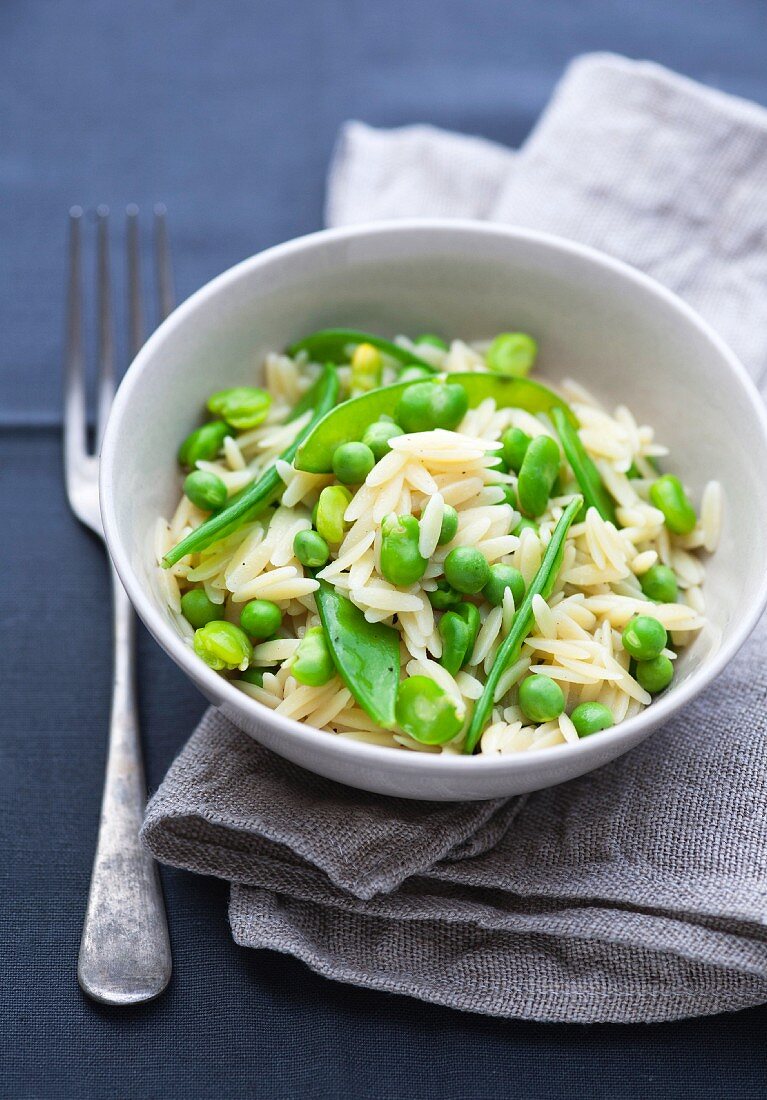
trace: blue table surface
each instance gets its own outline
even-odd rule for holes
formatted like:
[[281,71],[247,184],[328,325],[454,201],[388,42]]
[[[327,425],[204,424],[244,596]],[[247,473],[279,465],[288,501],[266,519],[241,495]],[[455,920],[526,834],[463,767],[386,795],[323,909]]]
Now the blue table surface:
[[[0,1095],[9,1097],[236,1098],[582,1096],[765,1097],[765,1010],[654,1026],[551,1026],[483,1018],[324,981],[290,958],[238,949],[227,930],[225,883],[164,871],[175,967],[171,988],[157,1003],[135,1010],[102,1010],[83,999],[75,981],[75,962],[97,824],[104,758],[110,670],[109,604],[104,553],[66,510],[59,465],[65,214],[70,204],[168,203],[179,293],[184,297],[219,271],[266,246],[320,227],[325,172],[339,123],[353,116],[385,127],[420,120],[517,145],[526,136],[568,58],[586,50],[607,49],[656,60],[715,86],[767,104],[765,9],[761,0],[558,0],[540,5],[512,0],[301,0],[284,3],[265,0],[6,0],[0,7],[0,270],[4,307],[0,356],[0,494],[4,524],[2,782],[3,979],[0,989]],[[203,709],[202,699],[143,632],[139,644],[141,711],[150,788],[155,788]]]

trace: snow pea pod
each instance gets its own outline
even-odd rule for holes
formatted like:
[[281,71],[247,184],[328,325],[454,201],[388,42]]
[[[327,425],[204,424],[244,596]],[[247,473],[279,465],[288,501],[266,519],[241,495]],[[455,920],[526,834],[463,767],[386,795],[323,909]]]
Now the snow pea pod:
[[473,753],[480,739],[493,707],[496,688],[503,673],[518,657],[524,642],[532,628],[534,620],[532,605],[533,597],[538,594],[547,599],[553,589],[561,564],[568,531],[583,503],[583,498],[577,495],[566,507],[553,532],[540,566],[528,589],[512,621],[510,631],[496,654],[481,695],[475,706],[466,736],[464,752],[468,754]]
[[[232,533],[236,529],[263,512],[280,494],[284,485],[277,472],[275,464],[271,464],[259,477],[230,499],[227,505],[196,528],[165,555],[162,561],[163,567],[169,568],[189,553],[198,552]],[[309,408],[314,408],[314,414],[308,425],[299,433],[297,438],[279,457],[287,462],[291,462],[295,456],[301,441],[309,435],[314,424],[321,420],[337,401],[339,385],[336,367],[327,363],[317,382],[299,402],[288,417],[287,422],[293,421]]]
[[385,729],[392,729],[396,724],[395,709],[400,670],[400,648],[399,633],[393,628],[381,623],[369,623],[361,610],[325,580],[319,580],[320,588],[314,593],[319,614],[333,661],[340,676],[356,701],[372,720]]
[[574,474],[584,498],[586,508],[595,507],[603,519],[617,526],[617,520],[613,501],[603,483],[597,468],[585,449],[574,427],[557,408],[553,408],[548,412],[558,434],[566,458]]
[[[329,412],[310,432],[299,448],[294,464],[297,469],[317,473],[328,473],[332,471],[332,459],[335,449],[344,442],[361,440],[367,428],[383,416],[392,416],[406,387],[418,381],[392,384],[348,400]],[[451,384],[460,384],[467,392],[469,407],[476,407],[487,398],[492,398],[498,407],[513,407],[522,409],[534,414],[559,409],[567,422],[577,426],[577,420],[565,402],[545,386],[528,379],[507,378],[480,372],[455,372],[447,376]]]
[[295,356],[302,352],[306,353],[313,362],[333,362],[337,364],[350,362],[349,347],[367,344],[404,365],[417,365],[432,374],[436,372],[434,367],[416,354],[386,339],[355,330],[339,329],[329,329],[316,332],[291,345],[286,352],[291,356]]

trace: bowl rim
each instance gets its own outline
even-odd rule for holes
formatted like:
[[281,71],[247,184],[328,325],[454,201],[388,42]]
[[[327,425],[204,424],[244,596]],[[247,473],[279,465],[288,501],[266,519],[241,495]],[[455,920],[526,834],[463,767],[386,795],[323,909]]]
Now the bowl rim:
[[126,371],[113,402],[100,454],[99,497],[107,548],[132,604],[155,639],[192,681],[203,685],[207,694],[235,712],[244,711],[255,725],[270,725],[322,756],[361,765],[393,765],[409,771],[435,771],[447,779],[489,770],[496,777],[536,771],[548,760],[554,773],[564,754],[582,760],[579,775],[602,762],[621,753],[607,750],[623,741],[634,744],[686,705],[717,677],[750,636],[767,602],[767,568],[758,591],[724,643],[680,686],[661,696],[643,711],[594,737],[517,754],[474,755],[405,751],[331,734],[275,712],[244,693],[202,663],[156,607],[140,581],[121,542],[113,494],[119,426],[146,369],[154,361],[156,349],[203,304],[252,271],[293,254],[318,250],[330,244],[368,237],[430,233],[466,237],[481,235],[532,244],[546,250],[582,259],[647,292],[670,307],[712,344],[744,391],[755,413],[767,448],[767,412],[760,394],[740,360],[708,322],[680,297],[643,272],[595,248],[546,232],[467,219],[413,218],[359,224],[314,232],[265,249],[228,268],[184,300],[147,340]]

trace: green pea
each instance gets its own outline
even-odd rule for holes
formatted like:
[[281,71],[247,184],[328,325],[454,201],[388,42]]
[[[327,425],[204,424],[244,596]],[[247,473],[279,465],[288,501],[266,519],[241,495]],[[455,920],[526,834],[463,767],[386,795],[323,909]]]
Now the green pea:
[[666,527],[673,533],[679,535],[689,534],[695,527],[697,520],[695,511],[679,479],[675,475],[667,474],[654,481],[650,488],[650,499],[653,505],[663,513]]
[[462,725],[455,700],[433,680],[424,676],[413,676],[401,682],[398,689],[395,712],[397,722],[402,729],[417,741],[427,744],[442,744],[457,735]]
[[216,420],[207,423],[197,428],[188,435],[181,445],[178,452],[178,460],[180,465],[194,468],[197,462],[202,460],[209,461],[215,458],[221,449],[224,440],[230,433],[230,427],[222,420]]
[[481,624],[480,614],[476,605],[468,601],[463,601],[455,606],[455,613],[461,616],[469,628],[469,645],[467,649],[467,657],[471,655]]
[[548,435],[540,435],[533,439],[528,447],[519,473],[517,489],[521,510],[529,516],[540,516],[545,510],[559,469],[561,457],[558,444]]
[[450,542],[454,539],[458,529],[458,515],[456,509],[449,505],[445,505],[444,507],[440,531],[437,544],[441,546]]
[[487,352],[486,357],[487,366],[492,372],[509,377],[523,378],[528,375],[534,364],[537,355],[538,345],[534,338],[524,333],[505,333],[497,336],[492,342]]
[[198,507],[207,511],[219,511],[229,498],[226,486],[222,479],[213,473],[201,470],[192,470],[184,480],[183,491],[190,501]]
[[255,639],[262,640],[270,637],[278,631],[282,623],[283,615],[278,605],[268,600],[256,599],[246,603],[240,614],[240,624],[247,634]]
[[262,668],[250,668],[241,673],[238,679],[250,684],[260,687],[263,687],[263,681],[264,673],[269,670]]
[[291,673],[299,683],[309,686],[320,686],[328,682],[335,673],[335,668],[329,648],[322,627],[317,626],[307,630],[298,647],[291,668]]
[[660,603],[672,603],[677,601],[678,595],[678,586],[676,576],[671,568],[657,562],[647,570],[639,579],[643,593],[650,599]]
[[634,659],[647,661],[657,657],[665,647],[667,642],[667,632],[664,626],[655,618],[643,614],[635,617],[626,624],[622,633],[622,641],[623,647]]
[[483,554],[477,549],[470,547],[457,547],[448,554],[444,563],[444,572],[446,580],[456,590],[464,594],[475,595],[483,589],[490,576],[490,568]]
[[558,683],[549,677],[541,674],[532,674],[522,681],[519,688],[519,706],[525,716],[531,721],[538,723],[543,723],[551,721],[559,717],[564,710],[565,702],[562,690]]
[[436,582],[437,586],[435,590],[427,593],[430,602],[435,609],[443,610],[454,606],[461,603],[461,594],[457,592],[450,586],[446,580],[441,579]]
[[318,568],[326,564],[330,555],[329,547],[325,539],[314,530],[302,530],[295,535],[293,543],[293,550],[296,557],[302,565],[311,568]]
[[218,619],[222,610],[221,606],[213,603],[202,588],[194,588],[184,593],[181,597],[181,609],[184,616],[193,628],[199,628],[214,620]]
[[320,495],[314,523],[319,534],[331,545],[338,544],[342,541],[345,529],[344,522],[344,514],[352,498],[352,494],[345,487],[338,485],[324,487]]
[[614,726],[614,719],[610,710],[603,704],[596,702],[585,702],[578,705],[572,712],[570,717],[579,737],[584,737]]
[[533,531],[538,535],[539,525],[532,520],[526,517],[521,517],[519,521],[513,529],[511,533],[519,537],[524,529],[529,529]]
[[397,516],[392,513],[384,517],[381,527],[382,537],[380,555],[380,567],[382,575],[390,583],[399,587],[408,587],[421,579],[429,561],[420,555],[419,546],[420,525],[415,517],[408,515]]
[[337,447],[333,454],[333,471],[338,480],[346,484],[361,484],[373,468],[376,462],[373,452],[369,446],[362,442],[346,442]]
[[515,608],[519,607],[524,597],[526,586],[521,572],[512,566],[501,563],[496,563],[490,567],[490,576],[482,591],[485,598],[494,606],[499,606],[503,603],[504,595],[507,589],[511,590]]
[[238,431],[248,430],[263,422],[268,414],[271,404],[271,396],[267,391],[253,387],[236,387],[215,393],[208,400],[207,406],[210,412],[220,417]]
[[[503,490],[504,499],[499,503],[510,505],[514,510],[518,510],[518,499],[516,490],[514,486],[510,484],[504,484],[499,486]],[[525,522],[529,523],[532,521],[527,521]]]
[[425,334],[417,337],[415,341],[415,345],[424,345],[434,347],[444,351],[449,351],[449,344],[442,338],[433,334]]
[[361,441],[372,451],[376,463],[391,451],[390,439],[403,434],[402,429],[391,421],[380,420],[368,426]]
[[351,361],[351,388],[356,393],[368,392],[380,386],[381,382],[383,366],[383,359],[379,350],[369,343],[361,343],[355,348]]
[[528,434],[516,427],[510,427],[502,434],[501,441],[503,445],[502,456],[508,468],[516,473],[520,471],[527,450],[532,440]]
[[414,364],[404,367],[397,376],[397,382],[419,382],[428,379],[433,378],[433,372]]
[[240,627],[223,620],[212,620],[195,631],[193,642],[194,651],[208,666],[217,671],[227,669],[246,668],[253,656],[252,646],[246,634]]
[[438,628],[443,645],[440,663],[453,676],[459,671],[466,657],[470,641],[470,630],[466,621],[454,611],[448,611],[441,617]]
[[674,674],[673,663],[667,656],[661,654],[649,660],[636,662],[635,677],[641,687],[651,694],[656,694],[662,691],[671,683]]
[[439,428],[449,430],[456,428],[468,409],[468,395],[464,387],[458,384],[425,381],[412,384],[404,391],[394,411],[394,420],[407,432],[420,432]]

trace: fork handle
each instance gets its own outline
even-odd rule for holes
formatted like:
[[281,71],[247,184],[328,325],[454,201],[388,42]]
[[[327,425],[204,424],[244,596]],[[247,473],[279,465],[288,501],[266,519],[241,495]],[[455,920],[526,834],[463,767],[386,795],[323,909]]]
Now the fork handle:
[[83,990],[96,1001],[108,1004],[141,1003],[158,995],[166,987],[172,971],[167,923],[157,866],[138,838],[146,797],[137,714],[134,675],[135,615],[115,568],[111,564],[114,620],[114,668],[107,764],[97,845],[78,960],[78,980]]

